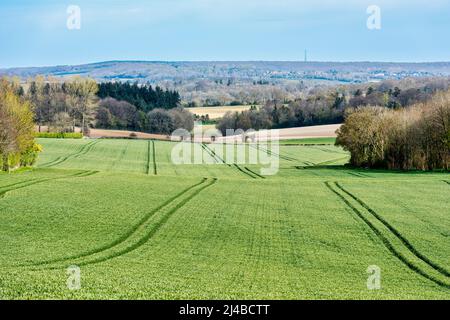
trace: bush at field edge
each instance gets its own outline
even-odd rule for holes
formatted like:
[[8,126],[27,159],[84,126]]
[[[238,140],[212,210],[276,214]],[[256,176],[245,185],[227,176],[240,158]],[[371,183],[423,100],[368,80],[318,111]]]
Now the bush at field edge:
[[48,132],[43,132],[39,133],[36,133],[36,137],[39,138],[46,138],[65,139],[79,139],[83,138],[83,134],[81,133],[66,133]]

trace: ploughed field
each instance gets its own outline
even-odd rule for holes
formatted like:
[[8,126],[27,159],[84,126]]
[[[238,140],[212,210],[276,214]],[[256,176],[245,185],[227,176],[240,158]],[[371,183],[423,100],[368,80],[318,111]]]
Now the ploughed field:
[[[71,299],[126,298],[151,299],[363,299],[450,298],[450,177],[448,173],[391,172],[348,168],[344,166],[349,157],[344,151],[332,145],[306,145],[301,141],[281,146],[275,155],[279,157],[279,172],[273,176],[261,176],[258,165],[229,162],[209,145],[194,145],[204,151],[203,163],[176,165],[171,161],[173,142],[137,140],[69,140],[41,139],[44,150],[35,169],[0,176],[0,299],[65,298]],[[79,266],[81,274],[80,290],[69,290],[67,266]],[[377,266],[381,271],[380,289],[368,290],[368,266]],[[245,146],[246,155],[250,154],[252,147]]]

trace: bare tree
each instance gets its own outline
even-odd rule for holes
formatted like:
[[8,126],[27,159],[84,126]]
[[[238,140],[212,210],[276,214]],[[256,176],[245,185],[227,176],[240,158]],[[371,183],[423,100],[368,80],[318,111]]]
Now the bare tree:
[[76,118],[80,121],[80,125],[83,133],[87,135],[88,131],[89,124],[94,118],[95,113],[97,106],[97,99],[96,94],[98,90],[98,86],[95,80],[90,79],[86,78],[76,77],[65,83],[65,88],[68,95],[67,100],[68,105],[71,107]]

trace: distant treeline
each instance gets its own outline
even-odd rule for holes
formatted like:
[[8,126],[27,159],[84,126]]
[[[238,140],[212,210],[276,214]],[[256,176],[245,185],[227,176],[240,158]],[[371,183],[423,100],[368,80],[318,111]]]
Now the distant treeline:
[[432,99],[424,103],[420,103],[408,108],[394,110],[384,107],[362,107],[347,110],[345,124],[339,129],[336,144],[351,152],[351,164],[360,167],[397,169],[407,170],[414,169],[423,170],[444,169],[449,170],[450,162],[450,92],[438,92]]
[[106,82],[99,84],[98,97],[102,99],[110,97],[120,101],[125,101],[135,106],[139,111],[148,112],[156,108],[165,109],[171,109],[177,107],[180,103],[180,94],[176,91],[164,90],[157,86],[154,89],[150,84],[139,85],[138,83],[120,82]]
[[[224,135],[226,129],[256,129],[282,128],[343,123],[345,111],[350,108],[369,106],[382,106],[389,109],[397,110],[428,101],[437,92],[449,90],[449,82],[442,79],[428,79],[421,82],[414,81],[410,83],[396,83],[391,81],[378,84],[366,85],[357,87],[353,86],[323,90],[292,101],[274,100],[268,102],[259,109],[253,108],[249,111],[228,113],[218,123],[217,127]],[[398,86],[403,85],[403,90]]]

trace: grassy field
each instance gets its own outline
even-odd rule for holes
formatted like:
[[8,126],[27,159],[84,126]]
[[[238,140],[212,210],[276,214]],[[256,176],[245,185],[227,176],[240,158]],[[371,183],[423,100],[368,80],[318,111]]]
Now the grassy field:
[[[197,145],[206,151],[204,163],[196,165],[174,165],[171,160],[173,142],[134,140],[74,140],[42,139],[44,150],[35,169],[0,176],[0,299],[62,298],[67,299],[228,299],[405,299],[409,298],[450,299],[450,177],[448,173],[399,172],[357,169],[344,166],[349,157],[345,151],[331,145],[280,145],[280,169],[276,176],[260,176],[258,165],[225,164],[209,145]],[[81,290],[68,290],[66,268],[75,264],[81,269]],[[367,270],[372,264],[381,268],[381,290],[367,290]]]
[[328,137],[330,138],[314,138],[294,139],[280,140],[279,143],[285,145],[334,145],[336,140],[336,138]]

